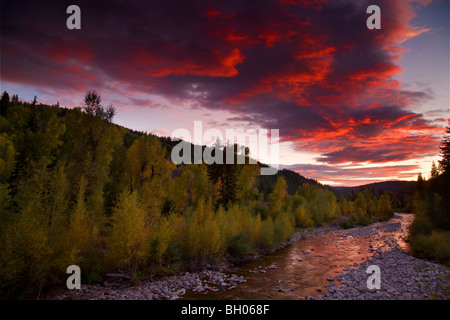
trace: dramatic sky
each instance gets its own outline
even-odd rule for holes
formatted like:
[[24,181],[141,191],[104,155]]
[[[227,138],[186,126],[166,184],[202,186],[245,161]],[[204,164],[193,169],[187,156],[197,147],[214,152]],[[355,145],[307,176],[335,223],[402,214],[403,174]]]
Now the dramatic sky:
[[[280,165],[330,185],[359,185],[374,181],[415,179],[419,171],[428,176],[432,160],[438,160],[438,148],[449,111],[449,2],[436,0],[315,0],[137,1],[41,1],[1,0],[1,89],[30,102],[36,95],[39,102],[75,107],[81,105],[86,90],[95,90],[101,94],[105,105],[112,103],[118,110],[114,122],[129,128],[170,136],[174,129],[185,128],[193,132],[193,121],[203,121],[203,129],[280,129]],[[81,30],[68,30],[66,9],[71,3],[81,7]],[[368,30],[366,8],[373,3],[381,8],[381,30]]]

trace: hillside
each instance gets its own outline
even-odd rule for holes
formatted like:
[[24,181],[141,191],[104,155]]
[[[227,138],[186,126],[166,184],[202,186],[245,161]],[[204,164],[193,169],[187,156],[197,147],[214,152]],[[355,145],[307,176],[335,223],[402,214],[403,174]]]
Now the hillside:
[[258,187],[259,191],[265,195],[267,195],[273,191],[273,188],[276,182],[279,177],[283,177],[286,181],[287,185],[287,190],[290,195],[292,195],[297,191],[298,187],[305,183],[322,187],[327,188],[329,187],[324,186],[317,181],[313,179],[307,178],[293,171],[286,169],[282,169],[277,172],[277,174],[270,176],[259,176],[258,181]]
[[[281,170],[274,176],[260,176],[260,167],[265,164],[174,164],[170,155],[176,143],[169,138],[131,130],[113,123],[114,107],[102,107],[98,94],[88,91],[82,108],[68,109],[55,105],[21,102],[16,96],[11,100],[5,91],[0,102],[0,277],[0,296],[35,297],[45,290],[65,285],[67,266],[78,265],[83,272],[83,283],[102,282],[106,273],[124,270],[135,280],[141,274],[160,274],[182,270],[194,270],[206,264],[277,247],[291,238],[297,228],[306,228],[334,223],[345,214],[349,225],[366,224],[373,220],[385,219],[391,215],[390,197],[383,195],[378,197],[365,192],[355,200],[338,199],[329,187],[288,170]],[[222,160],[226,159],[226,152],[232,152],[234,157],[241,156],[234,149],[226,149]]]
[[385,182],[380,182],[363,185],[359,186],[349,187],[331,187],[334,189],[343,194],[347,198],[353,191],[354,195],[362,189],[367,188],[373,193],[376,194],[381,194],[387,192],[392,192],[396,194],[400,194],[411,193],[416,183],[415,181],[383,181]]

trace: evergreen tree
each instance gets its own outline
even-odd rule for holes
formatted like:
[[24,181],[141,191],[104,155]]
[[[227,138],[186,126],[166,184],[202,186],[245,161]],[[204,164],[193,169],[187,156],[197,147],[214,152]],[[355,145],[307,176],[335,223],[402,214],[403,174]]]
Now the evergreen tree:
[[[236,201],[237,185],[236,186],[237,180],[237,165],[236,152],[234,147],[227,143],[224,154],[224,158],[222,182],[221,197],[226,208],[229,203],[233,203]],[[226,163],[227,155],[232,152],[233,163]]]
[[425,180],[420,172],[419,172],[416,185],[416,191],[419,191],[417,192],[422,193],[424,191],[425,185]]
[[439,175],[440,174],[439,169],[434,160],[432,163],[431,173],[430,174],[431,178],[437,178]]
[[9,95],[5,90],[1,98],[0,103],[0,116],[4,116],[5,117],[7,113],[8,106],[10,101]]
[[439,161],[440,167],[443,173],[449,172],[450,166],[450,118],[445,129],[445,133],[443,137],[442,143],[440,147],[441,151],[440,155],[441,155],[442,159]]
[[[237,194],[237,184],[238,166],[237,161],[238,153],[237,155],[238,145],[233,145],[228,142],[222,147],[220,139],[217,139],[212,149],[211,155],[215,162],[208,165],[207,169],[208,177],[212,184],[219,186],[219,199],[218,203],[226,207],[235,202]],[[232,159],[232,163],[227,163],[227,158]]]
[[22,103],[20,102],[17,94],[16,94],[12,96],[11,100],[11,104],[14,105]]

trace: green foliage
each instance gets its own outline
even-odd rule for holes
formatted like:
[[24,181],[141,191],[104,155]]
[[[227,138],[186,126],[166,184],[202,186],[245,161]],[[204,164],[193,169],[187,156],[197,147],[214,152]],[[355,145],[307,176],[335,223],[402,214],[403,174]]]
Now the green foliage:
[[269,218],[263,221],[262,220],[261,229],[261,234],[258,240],[258,245],[263,248],[269,248],[274,246],[275,245],[274,236],[274,223],[272,217],[269,217]]
[[287,193],[287,187],[286,180],[282,177],[280,176],[277,180],[276,184],[275,184],[273,192],[268,196],[269,203],[269,207],[273,216],[276,216],[281,213],[285,204],[285,200],[288,194]]
[[325,187],[315,180],[306,178],[299,174],[293,171],[284,169],[278,171],[275,175],[270,175],[260,176],[257,183],[257,187],[260,193],[266,197],[273,192],[273,189],[279,177],[283,177],[285,179],[287,186],[287,191],[289,195],[294,195],[296,192],[299,186],[304,184],[315,185],[325,188]]
[[[238,153],[239,146],[235,144],[233,145],[227,142],[223,146],[221,141],[218,138],[213,146],[204,150],[209,152],[209,154],[214,163],[208,163],[207,170],[209,179],[212,184],[217,186],[219,195],[218,204],[228,207],[230,204],[235,202],[237,198],[238,186],[237,182],[238,176],[238,171],[240,171],[238,158],[243,156]],[[243,185],[241,182],[241,188]]]
[[449,118],[445,131],[440,148],[441,151],[440,154],[442,158],[439,162],[439,166],[442,173],[446,173],[448,174],[450,170],[450,120]]
[[244,255],[249,253],[253,250],[252,249],[249,244],[243,233],[239,233],[231,239],[231,240],[228,247],[228,252],[233,256],[239,256]]
[[392,201],[389,194],[382,194],[378,197],[372,194],[368,188],[364,188],[357,193],[353,195],[354,200],[353,201],[341,198],[338,204],[342,217],[340,222],[340,226],[346,229],[354,227],[358,225],[364,226],[376,221],[383,221],[393,217]]
[[125,191],[120,196],[111,216],[111,221],[112,230],[106,244],[107,249],[105,254],[106,258],[113,266],[124,267],[135,277],[138,269],[145,261],[149,254],[148,241],[148,230],[145,223],[145,212],[142,205],[138,199],[137,192],[130,193]]
[[248,164],[248,149],[243,155],[237,152],[238,146],[226,145],[222,156],[225,163],[227,151],[234,159],[234,165],[192,164],[175,166],[167,157],[175,143],[169,139],[130,130],[111,123],[116,109],[101,105],[101,96],[93,90],[86,93],[83,107],[71,109],[20,102],[16,96],[3,95],[1,100],[0,135],[0,296],[36,297],[41,291],[56,285],[63,285],[68,276],[64,273],[68,265],[77,264],[82,268],[83,284],[102,280],[104,273],[119,268],[125,269],[135,278],[143,272],[165,273],[182,268],[195,268],[230,256],[237,257],[256,251],[281,245],[292,236],[296,228],[307,228],[333,222],[345,215],[354,224],[364,223],[373,218],[387,215],[390,210],[388,196],[378,198],[367,192],[357,195],[355,201],[338,199],[330,189],[288,170],[280,170],[275,176],[259,176],[260,166]]
[[182,232],[183,238],[183,243],[184,259],[188,261],[191,266],[195,267],[203,263],[215,261],[224,250],[224,245],[218,221],[214,217],[213,207],[211,201],[201,199],[199,202],[197,208],[189,210],[184,221],[184,227]]
[[305,207],[302,205],[301,205],[295,210],[294,214],[295,218],[296,226],[304,228],[308,228],[313,226],[314,223],[312,219],[307,215]]
[[434,230],[430,235],[420,233],[410,238],[410,246],[412,254],[416,257],[424,259],[432,259],[438,262],[446,264],[450,266],[450,233],[439,232]]
[[380,196],[377,202],[376,209],[376,215],[380,217],[390,217],[390,216],[392,213],[393,212],[391,204],[391,200],[387,194],[384,194]]
[[165,151],[156,137],[149,135],[144,135],[135,140],[127,152],[128,168],[125,179],[129,184],[132,192],[137,189],[145,210],[149,213],[155,215],[159,214],[164,203],[164,197],[166,196],[165,185],[168,181],[175,166],[165,159]]
[[299,187],[296,194],[304,199],[301,201],[306,203],[304,205],[307,216],[306,223],[309,224],[307,220],[311,219],[315,226],[320,226],[324,223],[330,222],[337,217],[337,208],[338,206],[336,196],[332,192],[328,190],[315,185],[305,184]]
[[293,234],[294,230],[294,226],[292,221],[287,213],[282,213],[278,215],[277,216],[274,221],[274,241],[275,245],[279,245],[283,243],[289,239]]
[[450,226],[450,199],[448,191],[450,190],[450,174],[449,170],[450,148],[450,121],[446,128],[442,143],[440,147],[442,159],[439,162],[438,168],[433,161],[430,181],[425,181],[419,173],[416,186],[416,192],[412,201],[412,211],[416,215],[410,229],[409,239],[412,253],[417,257],[431,259],[450,265],[450,238],[449,234]]

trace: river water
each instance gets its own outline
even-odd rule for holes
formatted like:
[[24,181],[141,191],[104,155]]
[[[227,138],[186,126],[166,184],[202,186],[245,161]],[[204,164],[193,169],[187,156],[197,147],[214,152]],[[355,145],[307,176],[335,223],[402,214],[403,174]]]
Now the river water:
[[249,261],[232,267],[229,272],[245,278],[247,282],[238,284],[235,288],[204,293],[186,292],[182,299],[198,300],[206,300],[280,300],[303,299],[307,296],[320,295],[319,289],[325,290],[328,283],[327,277],[339,275],[348,268],[356,267],[360,263],[371,257],[376,250],[382,250],[387,241],[395,242],[404,250],[408,250],[408,245],[402,240],[407,234],[407,229],[413,218],[411,214],[396,213],[393,219],[386,222],[377,223],[366,227],[361,227],[345,230],[335,230],[294,242],[287,247],[276,252],[253,261]]

